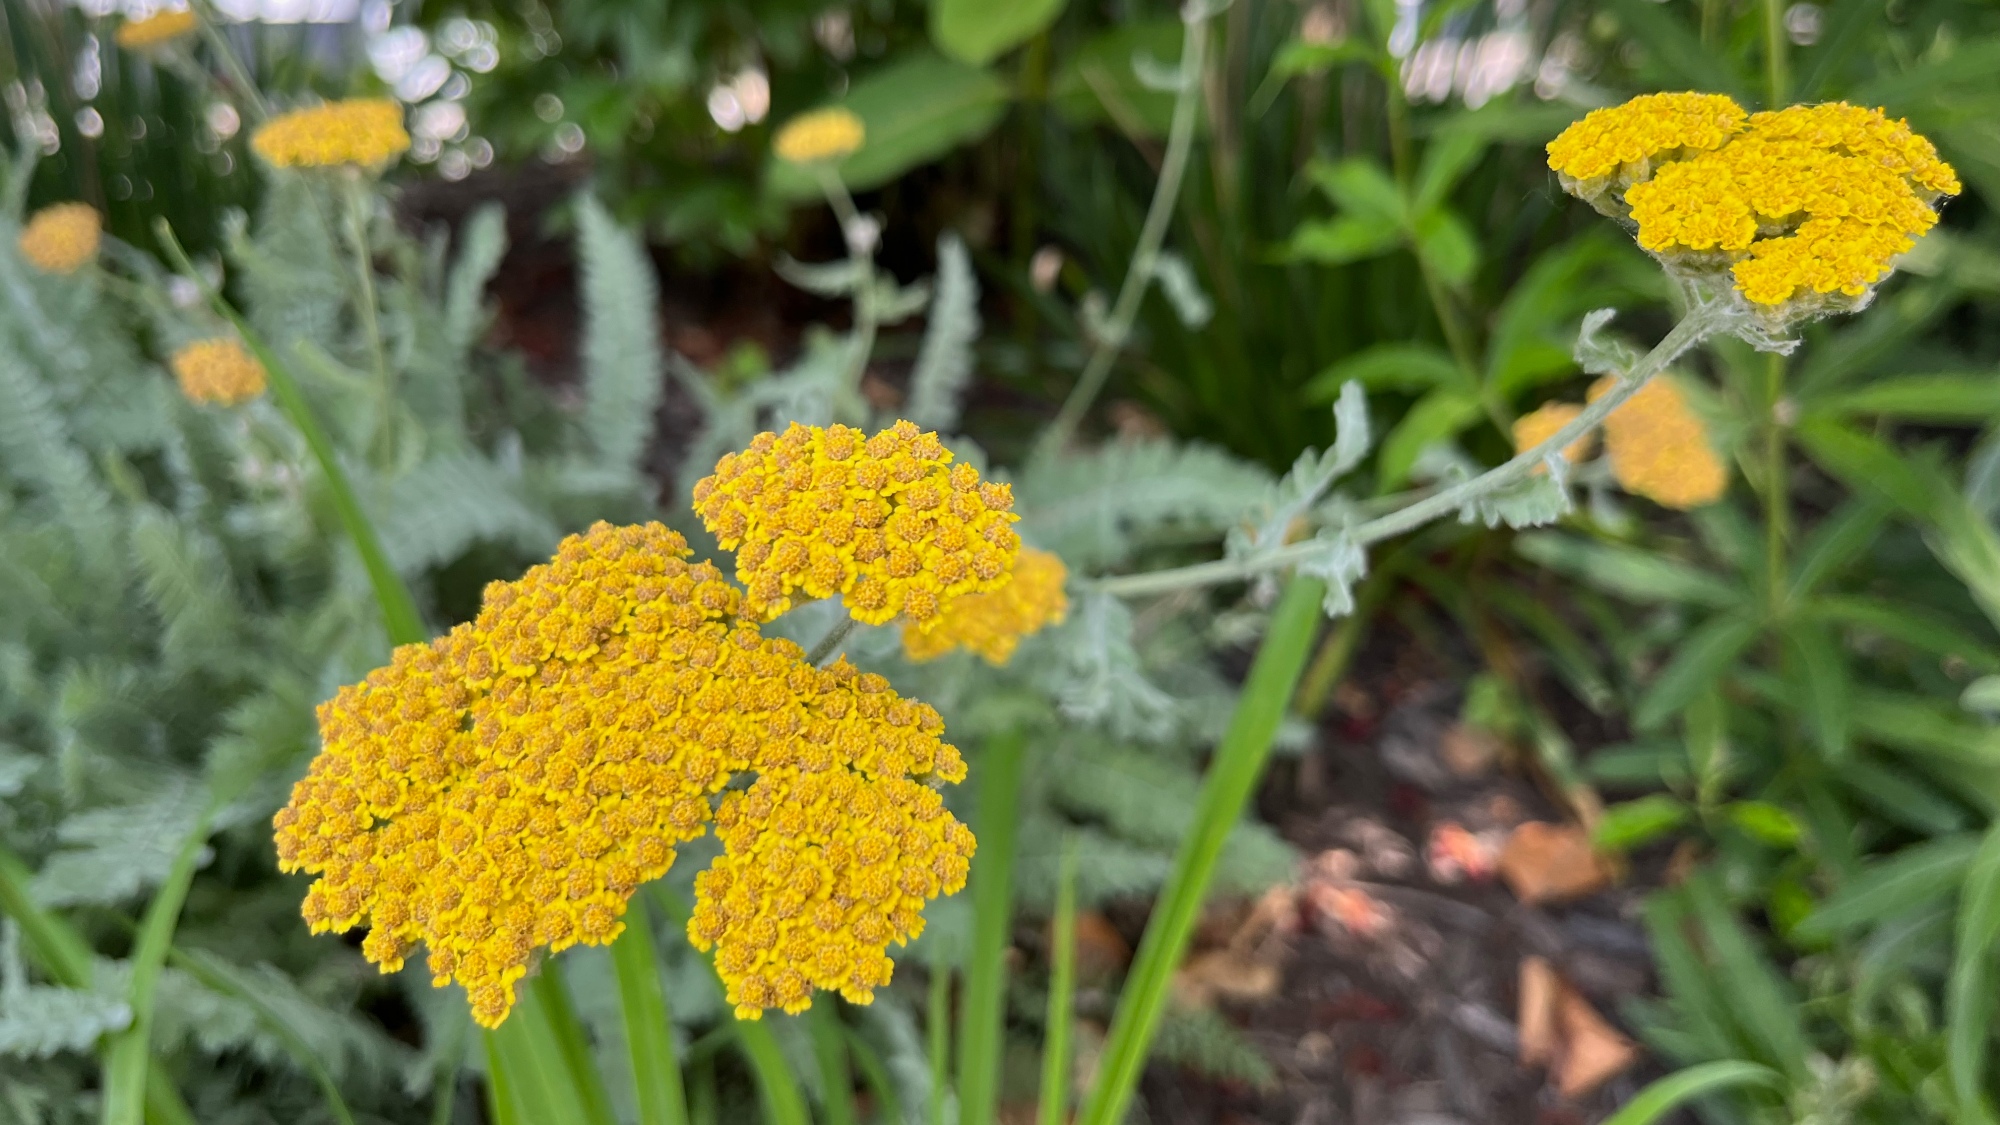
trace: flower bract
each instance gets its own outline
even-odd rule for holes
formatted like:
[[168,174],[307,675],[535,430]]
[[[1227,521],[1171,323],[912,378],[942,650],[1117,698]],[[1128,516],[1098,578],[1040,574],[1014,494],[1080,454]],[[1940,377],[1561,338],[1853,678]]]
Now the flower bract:
[[228,405],[246,401],[263,393],[266,386],[267,373],[263,365],[234,338],[225,337],[201,341],[185,346],[172,356],[171,366],[182,392],[192,401]]
[[832,107],[806,113],[790,120],[778,131],[772,146],[780,158],[792,163],[803,164],[838,160],[860,149],[865,139],[865,126],[859,117],[844,108]]
[[24,225],[17,244],[24,258],[37,269],[52,274],[71,274],[96,259],[102,236],[102,217],[91,205],[78,202],[53,204],[35,212]]
[[344,99],[279,115],[258,129],[251,141],[253,149],[268,162],[279,167],[310,168],[346,166],[374,169],[390,162],[409,149],[412,140],[403,125],[403,110],[395,100],[386,98]]
[[1063,587],[1068,572],[1059,557],[1049,552],[1023,547],[1016,562],[1011,580],[993,592],[964,596],[949,603],[930,632],[906,626],[901,633],[906,655],[914,661],[929,661],[961,647],[975,653],[995,666],[1006,664],[1023,638],[1065,618],[1069,604]]

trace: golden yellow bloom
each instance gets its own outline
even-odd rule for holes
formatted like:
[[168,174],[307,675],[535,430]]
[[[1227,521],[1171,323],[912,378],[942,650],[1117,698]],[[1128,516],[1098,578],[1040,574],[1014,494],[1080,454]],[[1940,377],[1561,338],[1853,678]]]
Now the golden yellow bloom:
[[232,405],[261,395],[266,387],[267,373],[262,364],[232,336],[196,342],[181,349],[172,356],[171,366],[183,392],[191,401]]
[[949,602],[935,627],[928,633],[907,626],[901,631],[905,652],[912,661],[932,660],[956,648],[967,648],[997,667],[1008,662],[1021,639],[1065,618],[1068,606],[1064,586],[1067,571],[1058,555],[1024,546],[1016,560],[1012,580],[990,593],[968,595]]
[[[479,617],[429,644],[400,646],[389,664],[319,707],[322,750],[273,822],[281,868],[318,875],[301,909],[315,932],[370,926],[363,954],[390,972],[422,941],[436,986],[455,980],[467,988],[475,1021],[490,1028],[505,1019],[536,949],[611,942],[634,889],[668,870],[678,844],[706,832],[713,797],[744,770],[806,790],[851,777],[879,786],[963,779],[965,766],[931,707],[899,699],[884,681],[847,667],[812,668],[795,643],[763,637],[739,616],[741,595],[712,564],[688,564],[685,540],[660,524],[617,528],[601,523],[563,542],[552,562],[487,588]],[[763,941],[764,927],[727,925],[737,910],[791,910],[782,893],[776,904],[728,898],[723,926],[704,895],[690,936],[718,944],[718,961],[748,966],[738,978],[748,983],[771,962],[765,945],[745,960],[743,944]],[[829,876],[807,898],[813,907],[830,900],[858,948],[881,950],[870,909]],[[855,832],[833,827],[787,852],[803,869],[839,871],[822,853]],[[848,977],[819,972],[811,981],[862,996],[887,970],[857,957]],[[970,852],[970,835],[914,813],[908,815]],[[731,988],[740,1006],[753,1011],[780,993]],[[865,806],[850,799],[838,807],[849,819]],[[907,899],[891,898],[891,911],[915,909]],[[925,851],[935,868],[958,869]]]
[[259,128],[252,139],[252,148],[269,163],[281,167],[383,166],[409,149],[411,140],[402,123],[402,107],[391,98],[345,99],[280,115]]
[[[1639,245],[1677,267],[1701,272],[1728,267],[1734,286],[1754,305],[1774,310],[1798,299],[1802,312],[1852,307],[1888,272],[1892,260],[1935,224],[1937,201],[1962,189],[1957,177],[1928,141],[1879,111],[1835,102],[1748,115],[1720,95],[1653,95],[1588,115],[1549,144],[1550,161],[1567,190],[1636,225]],[[1687,110],[1698,101],[1707,117],[1698,128],[1687,124]],[[1672,112],[1650,99],[1678,99]],[[1636,164],[1630,154],[1648,150]]]
[[[1625,490],[1671,508],[1686,510],[1719,500],[1727,486],[1727,469],[1709,443],[1705,424],[1689,406],[1679,386],[1667,375],[1655,377],[1604,420],[1605,449],[1614,477]],[[1608,376],[1594,384],[1588,395],[1593,402],[1615,384]]]
[[722,456],[713,474],[695,484],[694,508],[724,549],[737,551],[736,576],[746,586],[748,615],[765,621],[790,608],[796,592],[811,600],[840,594],[850,614],[860,622],[879,625],[901,615],[922,632],[931,630],[952,598],[998,589],[1006,580],[1020,547],[1009,485],[981,481],[975,469],[954,459],[934,434],[903,421],[866,439],[853,428],[792,426],[782,435],[760,434],[744,452]]
[[789,162],[800,164],[837,160],[853,153],[861,147],[865,138],[865,128],[861,119],[847,109],[833,107],[813,111],[791,119],[777,132],[773,147],[779,157]]
[[[1515,421],[1512,428],[1512,438],[1517,453],[1532,449],[1552,437],[1582,414],[1582,408],[1570,403],[1550,402]],[[1573,466],[1588,458],[1594,449],[1595,435],[1594,430],[1573,441],[1562,450],[1563,457]]]
[[78,201],[51,205],[35,212],[24,226],[17,244],[24,258],[39,270],[57,274],[73,273],[96,258],[102,235],[102,218],[94,208]]
[[127,49],[142,50],[159,46],[193,32],[197,26],[197,16],[189,9],[159,11],[143,19],[126,21],[118,28],[115,38],[118,45]]

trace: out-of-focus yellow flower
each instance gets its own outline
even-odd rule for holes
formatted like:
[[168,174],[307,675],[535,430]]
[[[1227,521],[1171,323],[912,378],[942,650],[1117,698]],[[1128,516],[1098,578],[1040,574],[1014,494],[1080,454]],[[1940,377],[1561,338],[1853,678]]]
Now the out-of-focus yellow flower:
[[[391,663],[319,707],[322,750],[273,822],[281,868],[318,875],[301,909],[315,932],[371,927],[361,950],[386,972],[398,969],[417,942],[425,943],[434,984],[462,983],[481,1026],[496,1027],[507,1015],[536,950],[613,941],[634,889],[668,870],[679,843],[705,833],[713,799],[739,772],[758,771],[759,785],[819,793],[850,783],[899,794],[923,780],[960,781],[966,769],[933,708],[898,698],[882,678],[806,664],[797,644],[765,637],[738,616],[741,594],[708,562],[688,564],[685,540],[658,523],[626,528],[599,523],[517,581],[489,584],[477,619],[428,644],[398,647]],[[745,1016],[779,1001],[805,1006],[793,989],[764,988],[768,944],[746,957],[741,948],[828,917],[818,906],[845,889],[842,847],[878,821],[900,829],[893,850],[860,861],[872,873],[888,862],[904,890],[903,868],[921,859],[946,887],[973,844],[963,826],[912,797],[901,820],[859,799],[844,800],[786,847],[729,851],[718,865],[742,894],[699,895],[691,937],[718,945],[718,962],[741,966],[730,993]],[[902,933],[924,896],[834,900],[833,933],[855,926],[854,948],[876,950],[874,961],[855,955],[848,976],[817,971],[809,981],[861,998],[887,973],[871,911],[881,905]],[[810,914],[747,869],[834,872],[807,894]],[[947,851],[908,834],[915,827],[951,845]]]
[[[1625,490],[1671,508],[1686,510],[1717,501],[1727,488],[1727,469],[1708,441],[1707,429],[1671,376],[1657,376],[1605,418],[1604,428],[1606,452],[1614,477]],[[1593,401],[1610,390],[1616,380],[1608,376],[1594,384],[1588,396]]]
[[831,107],[806,113],[790,120],[777,132],[773,147],[779,157],[789,162],[801,164],[838,160],[860,149],[865,139],[865,126],[860,118],[844,108]]
[[37,269],[54,274],[71,274],[96,259],[102,237],[102,217],[93,207],[78,201],[51,205],[35,212],[24,226],[19,237],[18,247],[24,258]]
[[403,124],[403,110],[393,98],[363,98],[336,101],[279,115],[258,129],[252,139],[252,149],[274,166],[303,168],[352,166],[372,169],[386,164],[408,150],[412,141]]
[[996,667],[1009,661],[1021,639],[1065,618],[1069,602],[1063,589],[1067,571],[1058,555],[1024,546],[1016,560],[1012,580],[990,593],[968,595],[949,602],[935,627],[928,633],[906,626],[901,633],[906,654],[912,661],[928,661],[959,647],[971,650]]
[[840,424],[827,428],[793,425],[782,435],[760,434],[744,452],[725,455],[693,491],[694,508],[724,549],[736,550],[736,577],[746,585],[748,615],[765,621],[791,607],[796,593],[815,599],[839,594],[854,620],[881,625],[900,615],[922,632],[932,629],[952,599],[998,589],[1007,579],[1020,547],[1010,486],[985,481],[967,464],[950,465],[954,457],[933,434],[902,420],[872,437]]
[[267,371],[233,336],[196,342],[177,351],[172,358],[171,367],[184,394],[192,401],[231,405],[256,397],[265,391]]
[[117,30],[115,40],[119,46],[131,50],[144,50],[160,46],[193,32],[198,25],[197,17],[191,9],[162,10],[142,19],[125,21]]
[[[1552,437],[1581,414],[1582,408],[1571,403],[1551,402],[1516,420],[1512,428],[1512,438],[1517,453],[1532,449]],[[1573,466],[1588,458],[1595,447],[1595,431],[1590,431],[1573,441],[1562,450],[1562,455]],[[1544,471],[1538,466],[1537,472]]]

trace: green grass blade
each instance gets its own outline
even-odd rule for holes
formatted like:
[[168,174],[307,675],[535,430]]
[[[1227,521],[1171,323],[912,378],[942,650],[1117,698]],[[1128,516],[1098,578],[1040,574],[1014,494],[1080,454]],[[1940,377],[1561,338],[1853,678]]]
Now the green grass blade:
[[559,1031],[551,1019],[545,990],[536,986],[552,967],[552,962],[545,962],[538,977],[530,983],[501,1026],[487,1033],[491,1053],[488,1067],[517,1107],[522,1125],[539,1125],[543,1122],[605,1123],[608,1119],[597,1116],[590,1100],[577,1083],[572,1061]]
[[712,1057],[697,1060],[691,1057],[689,1079],[690,1125],[719,1125],[719,1099]]
[[1947,1061],[1953,1092],[1964,1121],[1990,1123],[1993,1119],[1984,1099],[1984,1079],[1989,1050],[1994,999],[1992,987],[1995,940],[2000,938],[2000,825],[1988,831],[1965,872],[1959,903],[1952,965],[1946,992]]
[[128,998],[132,1013],[131,1025],[111,1037],[104,1061],[103,1121],[108,1125],[142,1125],[148,1096],[151,1057],[150,1038],[157,998],[157,986],[171,948],[173,936],[210,827],[212,814],[205,811],[183,842],[167,874],[143,916],[131,956],[132,970]]
[[946,1125],[946,1115],[949,1098],[950,1008],[950,969],[942,955],[931,963],[927,1005],[927,1025],[930,1072],[929,1111],[928,1120],[931,1125]]
[[893,1125],[902,1125],[905,1121],[901,1100],[886,1064],[880,1054],[853,1026],[844,1023],[840,1025],[848,1049],[867,1086],[879,1103],[876,1120]]
[[509,1078],[506,1066],[503,1062],[499,1036],[489,1033],[482,1033],[482,1047],[486,1062],[487,1076],[487,1097],[488,1116],[494,1125],[522,1125],[522,1116],[517,1095]]
[[807,1106],[774,1034],[762,1020],[736,1020],[734,1026],[737,1040],[753,1072],[765,1110],[766,1125],[809,1125]]
[[1057,900],[1051,939],[1051,975],[1043,1047],[1043,1061],[1037,1118],[1038,1125],[1063,1125],[1071,1076],[1070,1044],[1075,985],[1076,882],[1078,851],[1074,837],[1066,838],[1059,870]]
[[978,844],[969,881],[973,897],[974,929],[959,1017],[957,1082],[961,1125],[992,1125],[996,1118],[1004,1037],[1005,959],[1010,933],[1020,785],[1025,745],[1024,736],[1014,732],[992,741],[980,763],[976,832]]
[[612,943],[611,952],[618,988],[624,1030],[635,1086],[639,1125],[685,1125],[688,1117],[679,1064],[675,1057],[665,984],[661,977],[649,910],[643,898],[635,897],[628,906],[624,932]]
[[857,1117],[852,1095],[853,1085],[843,1027],[834,998],[829,995],[820,998],[806,1014],[807,1027],[816,1062],[821,1074],[827,1125],[855,1125]]
[[1633,1099],[1604,1121],[1602,1125],[1650,1125],[1684,1102],[1730,1087],[1755,1084],[1783,1088],[1783,1078],[1777,1072],[1757,1064],[1736,1060],[1726,1060],[1706,1063],[1688,1068],[1655,1081],[1640,1091]]
[[564,1095],[580,1104],[585,1120],[603,1125],[615,1125],[616,1119],[583,1029],[576,1016],[564,984],[559,961],[551,957],[542,964],[540,972],[531,980],[523,998],[523,1005],[539,1009],[540,1017],[560,1052],[560,1056],[567,1069],[567,1085],[573,1093]]
[[1202,790],[1201,805],[1156,906],[1126,983],[1099,1063],[1098,1078],[1078,1120],[1081,1125],[1120,1125],[1133,1095],[1167,1001],[1171,980],[1189,941],[1224,841],[1256,786],[1317,629],[1324,583],[1313,578],[1293,577],[1281,597]]
[[211,990],[234,998],[250,1007],[264,1025],[279,1041],[287,1052],[307,1073],[319,1088],[329,1112],[340,1125],[355,1125],[354,1118],[346,1105],[332,1074],[322,1060],[291,1025],[266,1003],[255,989],[246,987],[233,975],[201,951],[187,951],[176,948],[169,952],[170,963],[191,976]]

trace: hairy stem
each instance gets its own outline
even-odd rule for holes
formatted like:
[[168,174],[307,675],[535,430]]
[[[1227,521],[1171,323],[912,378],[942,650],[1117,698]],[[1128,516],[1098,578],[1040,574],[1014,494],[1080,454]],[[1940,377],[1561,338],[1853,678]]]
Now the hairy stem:
[[835,653],[858,624],[853,617],[844,615],[813,647],[807,655],[807,662],[815,666],[819,665]]
[[1782,613],[1787,594],[1786,565],[1786,544],[1789,532],[1789,503],[1785,424],[1782,418],[1785,369],[1785,357],[1774,353],[1766,356],[1766,386],[1764,428],[1764,503],[1766,531],[1767,573],[1771,614],[1776,616]]
[[1789,81],[1787,52],[1788,46],[1784,20],[1785,0],[1763,0],[1767,110],[1776,111],[1784,107],[1788,96]]
[[813,167],[822,192],[836,216],[854,273],[857,287],[853,299],[853,325],[850,341],[852,353],[841,385],[850,402],[861,401],[860,384],[866,372],[879,326],[874,287],[873,249],[875,240],[864,229],[864,221],[844,183],[833,168],[822,164]]
[[391,458],[394,420],[394,389],[380,327],[378,303],[368,236],[368,196],[359,172],[350,171],[341,178],[346,213],[346,234],[354,260],[358,284],[357,308],[373,374],[377,385],[378,417],[375,439],[376,452],[380,463],[387,464]]

